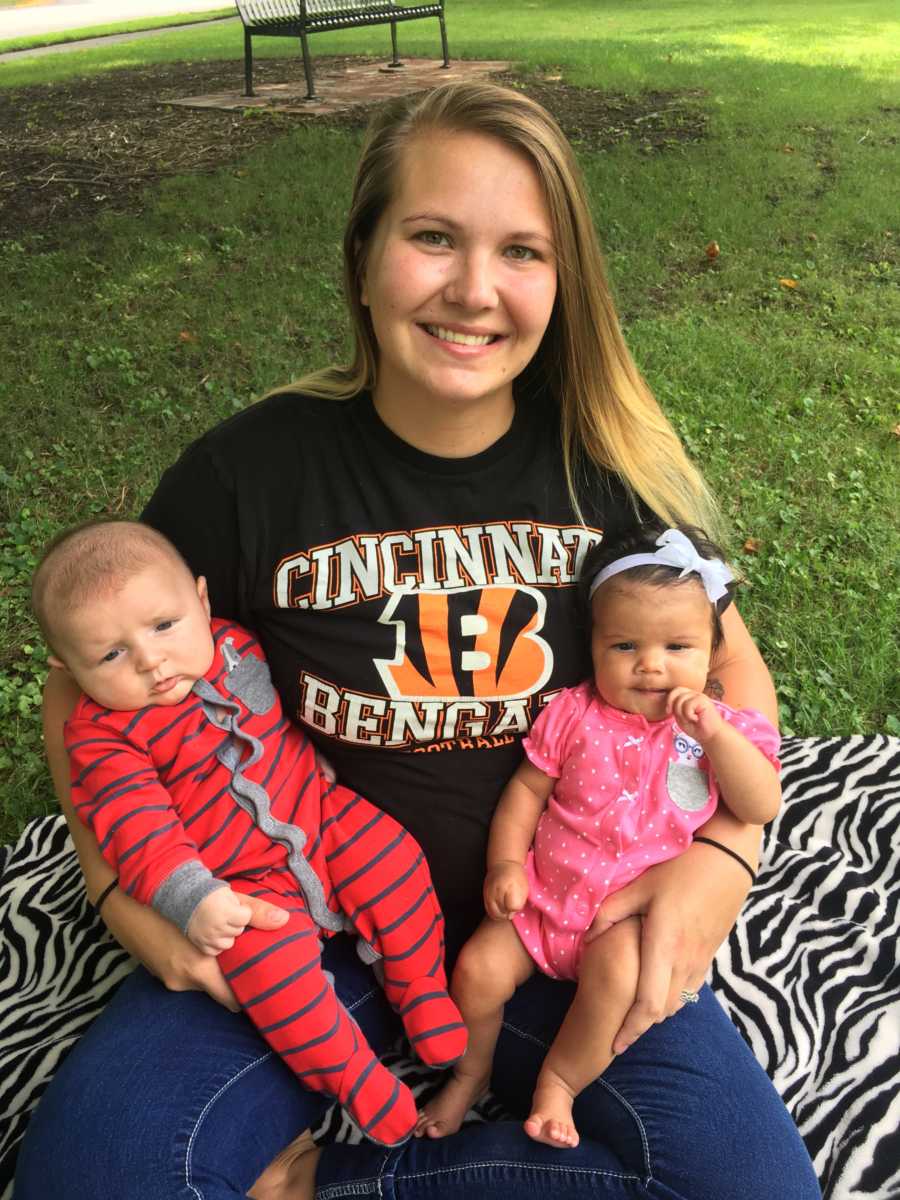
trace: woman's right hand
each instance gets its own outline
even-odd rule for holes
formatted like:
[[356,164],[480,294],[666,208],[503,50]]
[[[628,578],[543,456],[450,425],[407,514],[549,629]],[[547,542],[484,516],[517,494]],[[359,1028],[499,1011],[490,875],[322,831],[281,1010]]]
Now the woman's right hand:
[[[171,991],[202,991],[231,1011],[239,1011],[239,1006],[215,956],[208,955],[196,947],[170,922],[151,909],[131,899],[116,888],[104,903],[102,913],[107,926],[119,942]],[[242,901],[253,911],[247,925],[259,929],[275,930],[285,923],[289,916],[285,911],[258,898],[242,896]]]
[[[216,960],[195,948],[174,925],[150,908],[133,900],[115,888],[103,903],[102,916],[109,929],[123,947],[170,990],[201,990],[232,1011],[237,1011],[238,1006]],[[72,678],[62,670],[52,669],[44,691],[43,717],[46,754],[55,790],[68,825],[85,879],[88,896],[94,901],[114,878],[114,872],[103,858],[93,835],[75,814],[71,803],[68,759],[63,736],[64,723],[75,707],[81,693]],[[277,929],[289,918],[285,911],[258,898],[244,897],[254,912],[248,924],[259,929]]]
[[231,1011],[238,1011],[239,1006],[216,958],[206,954],[196,947],[170,922],[116,890],[112,893],[104,904],[102,912],[106,924],[117,940],[157,978],[171,991],[202,991]]

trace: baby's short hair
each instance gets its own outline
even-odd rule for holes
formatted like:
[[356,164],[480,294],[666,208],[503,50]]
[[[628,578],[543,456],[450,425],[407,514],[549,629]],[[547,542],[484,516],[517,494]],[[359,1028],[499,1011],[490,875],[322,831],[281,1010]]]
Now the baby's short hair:
[[149,525],[132,521],[95,520],[65,530],[52,539],[45,549],[32,578],[31,605],[42,633],[49,646],[54,649],[55,628],[61,613],[81,608],[91,599],[117,591],[142,570],[166,556],[190,573],[190,569],[180,553],[167,538]]
[[[648,521],[633,527],[617,537],[602,541],[591,548],[584,560],[580,584],[583,601],[590,612],[592,582],[603,569],[620,559],[637,554],[652,554],[657,548],[658,538],[670,527],[658,521]],[[679,568],[660,563],[633,566],[612,577],[618,580],[649,584],[655,586],[674,586],[701,578],[695,572],[681,578]],[[710,540],[702,529],[687,524],[674,527],[688,539],[701,558],[726,561],[724,553],[716,543]],[[729,604],[735,585],[733,581],[727,585],[727,593],[715,604],[711,604],[712,650],[718,649],[725,637],[721,623],[721,613]]]

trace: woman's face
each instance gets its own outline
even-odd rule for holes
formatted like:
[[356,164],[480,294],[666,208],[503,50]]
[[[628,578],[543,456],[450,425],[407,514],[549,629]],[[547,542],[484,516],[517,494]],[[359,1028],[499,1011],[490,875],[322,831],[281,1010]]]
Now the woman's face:
[[394,429],[403,432],[404,417],[412,424],[424,413],[479,412],[512,416],[512,382],[534,356],[549,322],[556,294],[557,276],[551,222],[537,173],[527,157],[482,134],[448,132],[414,138],[404,150],[399,166],[394,197],[376,227],[367,254],[360,299],[368,306],[379,350],[376,403],[383,416],[392,415]]

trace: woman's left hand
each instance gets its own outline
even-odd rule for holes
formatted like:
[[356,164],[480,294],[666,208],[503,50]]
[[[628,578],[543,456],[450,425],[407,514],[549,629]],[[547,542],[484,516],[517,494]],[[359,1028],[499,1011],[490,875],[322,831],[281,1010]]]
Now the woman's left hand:
[[599,936],[612,924],[634,915],[642,916],[641,965],[636,998],[612,1044],[616,1054],[621,1053],[650,1027],[678,1011],[683,1006],[682,991],[695,992],[702,986],[715,952],[728,935],[746,898],[750,883],[743,869],[720,851],[697,844],[680,856],[650,868],[637,879],[604,901],[591,928],[591,937]]

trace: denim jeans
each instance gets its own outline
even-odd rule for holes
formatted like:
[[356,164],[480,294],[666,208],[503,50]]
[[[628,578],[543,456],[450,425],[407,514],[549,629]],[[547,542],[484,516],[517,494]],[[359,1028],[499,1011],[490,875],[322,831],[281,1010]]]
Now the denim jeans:
[[[551,1149],[526,1137],[519,1119],[466,1128],[442,1140],[412,1140],[398,1149],[336,1145],[322,1153],[317,1175],[317,1200],[370,1195],[400,1200],[562,1196],[598,1200],[769,1200],[815,1200],[821,1194],[803,1143],[774,1088],[707,988],[700,1001],[650,1030],[579,1097],[574,1112],[582,1140],[577,1149]],[[243,1196],[282,1146],[322,1117],[323,1098],[305,1091],[245,1020],[197,993],[170,993],[140,969],[124,983],[108,1007],[67,1057],[32,1118],[19,1161],[13,1200],[234,1200]],[[524,1117],[540,1063],[572,996],[572,986],[535,975],[509,1003],[495,1062],[493,1091],[511,1113]],[[325,966],[334,973],[337,991],[377,1050],[394,1041],[399,1028],[368,968],[359,963],[348,938],[335,938],[325,948]]]

